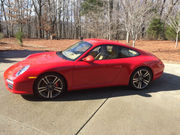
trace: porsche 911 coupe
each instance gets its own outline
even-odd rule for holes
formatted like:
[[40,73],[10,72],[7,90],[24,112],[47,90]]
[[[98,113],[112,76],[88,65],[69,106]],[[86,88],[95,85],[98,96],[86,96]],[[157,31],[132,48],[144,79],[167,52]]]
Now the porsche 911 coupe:
[[48,99],[52,99],[56,98],[66,91],[103,87],[113,86],[128,85],[134,89],[139,90],[145,89],[154,80],[160,77],[163,73],[164,65],[160,59],[153,55],[144,51],[123,44],[115,41],[100,39],[85,39],[75,44],[63,51],[53,52],[46,52],[29,55],[26,59],[22,61],[15,64],[7,69],[4,74],[4,78],[6,86],[9,91],[13,93],[20,94],[33,94],[41,98]]

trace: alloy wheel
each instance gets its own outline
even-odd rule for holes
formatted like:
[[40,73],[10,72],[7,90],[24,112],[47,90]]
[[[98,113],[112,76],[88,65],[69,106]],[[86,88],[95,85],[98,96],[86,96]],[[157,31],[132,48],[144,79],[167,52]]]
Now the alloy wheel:
[[150,71],[148,69],[144,68],[137,70],[133,75],[132,80],[132,84],[134,88],[139,89],[144,89],[145,88],[150,84],[152,76]]
[[39,81],[38,80],[37,88],[38,94],[42,97],[47,99],[51,99],[55,98],[61,94],[63,92],[64,86],[63,80],[58,76],[56,75],[46,75],[42,77],[41,77]]

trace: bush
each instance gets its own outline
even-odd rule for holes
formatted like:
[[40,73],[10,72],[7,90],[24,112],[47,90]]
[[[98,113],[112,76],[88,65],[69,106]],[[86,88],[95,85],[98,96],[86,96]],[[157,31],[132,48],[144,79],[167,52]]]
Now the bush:
[[[178,29],[179,25],[180,18],[176,17],[177,18],[171,18],[170,23],[170,24],[166,26],[166,28],[165,35],[168,40],[176,40],[176,34],[177,36],[176,30]],[[180,39],[180,32],[178,38],[179,36],[179,41]]]
[[165,38],[164,35],[164,22],[162,22],[159,18],[156,18],[152,19],[152,20],[149,26],[147,31],[148,35],[148,38],[158,40],[156,39],[161,39]]
[[3,33],[0,33],[0,38],[1,40],[4,36]]
[[175,40],[176,38],[176,33],[174,29],[168,25],[166,28],[165,35],[168,40]]
[[15,34],[15,36],[18,41],[19,45],[23,46],[23,39],[22,41],[23,36],[23,32],[19,31]]

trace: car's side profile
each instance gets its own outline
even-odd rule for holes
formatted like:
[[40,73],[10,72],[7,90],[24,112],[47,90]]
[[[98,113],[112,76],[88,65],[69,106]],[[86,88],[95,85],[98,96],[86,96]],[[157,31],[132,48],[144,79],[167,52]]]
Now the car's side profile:
[[140,90],[146,88],[150,84],[152,80],[159,78],[162,74],[164,69],[164,64],[158,58],[151,54],[138,49],[127,46],[118,42],[108,40],[96,39],[86,39],[79,42],[67,49],[61,52],[47,52],[29,55],[25,60],[15,64],[6,70],[4,74],[5,83],[8,90],[14,93],[21,94],[34,94],[39,96],[43,98],[50,99],[58,97],[62,93],[67,90],[68,91],[81,89],[85,89],[99,87],[113,86],[124,85],[128,85],[135,89],[139,89]]

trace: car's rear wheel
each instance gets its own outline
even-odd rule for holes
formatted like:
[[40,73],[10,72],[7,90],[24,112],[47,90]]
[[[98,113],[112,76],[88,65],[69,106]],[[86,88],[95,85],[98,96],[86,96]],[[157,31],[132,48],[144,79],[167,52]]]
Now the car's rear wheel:
[[137,90],[141,90],[149,86],[151,82],[152,78],[152,74],[151,70],[145,67],[141,67],[143,68],[139,68],[132,73],[130,80],[130,86],[135,89]]
[[46,73],[48,74],[44,74],[39,77],[36,81],[34,89],[35,90],[35,94],[41,98],[48,99],[53,99],[59,97],[65,90],[65,82],[63,77],[58,74],[54,73]]

